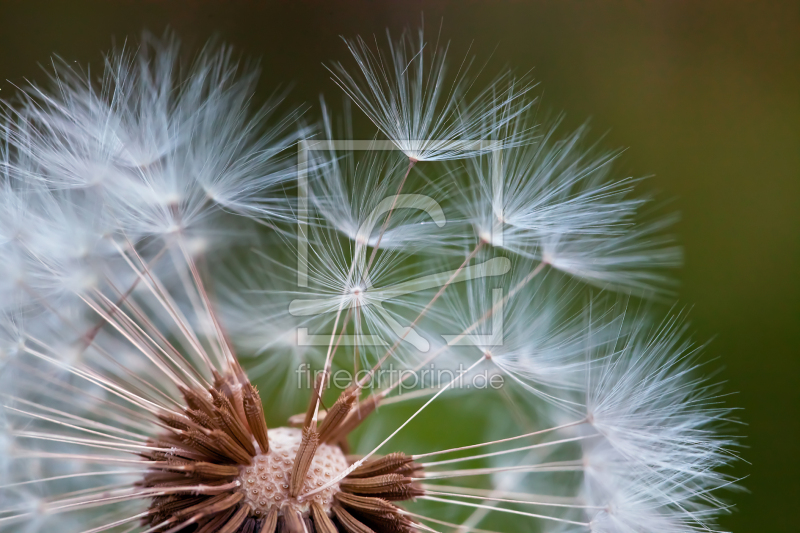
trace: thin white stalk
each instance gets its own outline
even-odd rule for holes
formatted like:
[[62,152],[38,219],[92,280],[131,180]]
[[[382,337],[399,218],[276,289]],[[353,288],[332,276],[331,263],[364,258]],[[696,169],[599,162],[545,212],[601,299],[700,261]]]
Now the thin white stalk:
[[485,489],[447,484],[423,483],[422,488],[427,491],[433,491],[445,489],[458,496],[463,495],[478,496],[483,499],[504,498],[508,498],[538,503],[545,505],[553,504],[572,505],[584,501],[578,497],[556,496],[542,494],[524,493],[505,490],[497,488],[489,489]]
[[542,271],[548,263],[543,261],[515,286],[509,292],[506,296],[490,308],[487,312],[448,343],[437,350],[416,366],[411,373],[382,391],[378,394],[380,398],[384,398],[390,394],[394,389],[403,383],[419,370],[447,351],[460,340],[468,335],[505,305],[508,301],[513,296]]
[[387,228],[397,202],[397,200],[412,169],[417,161],[418,160],[409,157],[409,164],[396,193],[394,197],[393,202],[388,211],[383,223],[376,243],[373,248],[370,258],[362,275],[362,279],[365,279],[377,253],[383,236]]
[[157,463],[143,459],[128,459],[99,455],[92,455],[50,452],[22,452],[15,455],[18,458],[31,458],[36,459],[40,458],[57,459],[61,459],[66,461],[87,462],[101,464],[111,463],[112,464],[121,464],[140,465],[145,469],[152,466],[156,466]]
[[412,456],[415,461],[422,458],[449,453],[486,446],[496,444],[507,442],[520,439],[539,435],[582,424],[586,420],[582,420],[573,422],[550,428],[508,438],[455,448],[421,454],[415,454]]
[[[344,294],[340,300],[339,307],[336,314],[323,368],[322,380],[320,386],[320,390],[316,400],[314,411],[312,418],[312,427],[315,427],[318,420],[319,408],[322,395],[330,370],[332,364],[332,360],[334,352],[334,343],[339,322],[345,301]],[[356,266],[359,253],[358,248],[363,245],[356,244],[356,251],[345,281],[345,290],[350,282]]]
[[[91,404],[83,407],[87,413],[95,414],[99,418],[109,418],[119,425],[114,426],[62,411],[12,395],[0,394],[0,396],[10,399],[14,402],[33,407],[42,411],[58,415],[63,419],[80,421],[85,427],[93,427],[120,434],[138,438],[150,433],[152,429],[152,419],[142,413],[116,403],[104,398],[92,398]],[[38,379],[33,383],[26,379],[21,379],[19,383],[23,389],[46,396],[56,404],[63,404],[68,405],[76,396],[83,395],[86,391],[73,385],[55,381],[52,377],[26,365],[25,370],[25,378],[29,374]],[[139,433],[123,429],[123,425],[139,431]],[[132,418],[138,419],[135,423]],[[57,389],[64,389],[63,392]]]
[[85,371],[52,358],[38,351],[26,346],[25,351],[32,355],[56,366],[88,381],[119,397],[132,403],[147,411],[157,414],[166,412],[170,412],[170,410],[147,399],[132,393],[122,386],[117,384],[112,381],[87,370]]
[[[364,281],[367,278],[368,272],[374,260],[398,199],[406,180],[417,160],[409,158],[409,165],[394,197],[383,223],[377,240],[374,246],[367,264],[364,270],[361,274]],[[330,368],[332,364],[332,359],[336,349],[333,345],[333,341],[336,331],[343,306],[345,301],[342,297],[340,304],[335,320],[331,339],[323,368],[323,379],[317,399],[312,420],[314,424],[317,422],[320,402]],[[357,243],[350,269],[347,276],[347,284],[351,279],[361,251],[364,245]],[[362,387],[360,379],[358,386],[359,390]]]
[[595,434],[591,435],[586,435],[531,445],[511,449],[465,457],[451,459],[434,462],[424,463],[420,466],[424,468],[446,464],[450,464],[467,461],[497,456],[524,451],[542,448],[555,445],[578,441],[600,436],[600,434]]
[[30,432],[11,432],[14,437],[36,440],[73,444],[92,448],[103,449],[126,453],[133,453],[132,450],[138,450],[157,451],[167,453],[171,452],[173,448],[159,448],[143,444],[127,444],[65,436],[61,435],[53,434]]
[[[109,317],[106,322],[119,331],[150,360],[175,384],[177,379],[180,383],[186,384],[185,380],[174,371],[173,366],[179,370],[191,381],[199,387],[203,387],[188,368],[192,368],[179,353],[177,360],[172,356],[155,340],[131,317],[99,290],[94,291],[103,304]],[[145,315],[138,315],[144,322],[150,321]],[[131,337],[136,338],[138,342],[134,342]],[[86,299],[81,298],[91,306]],[[144,346],[150,349],[145,351]],[[92,307],[98,314],[98,310]],[[131,304],[127,301],[126,305]]]
[[483,496],[477,496],[462,494],[455,492],[442,492],[428,490],[424,491],[426,495],[457,497],[471,499],[475,499],[483,501],[490,501],[502,503],[533,505],[555,507],[581,509],[603,509],[604,507],[573,504],[553,503],[549,502],[502,498]]
[[[452,380],[422,406],[376,447],[366,455],[354,463],[344,471],[336,476],[329,482],[317,488],[302,495],[302,500],[329,487],[337,483],[344,478],[361,465],[379,450],[442,394],[452,386],[461,377],[459,376]],[[464,372],[468,373],[487,358],[483,355]]]
[[[460,527],[458,524],[456,524],[432,518],[422,515],[406,511],[402,511],[401,514],[412,517],[417,519],[426,521],[441,525],[447,526],[456,529]],[[473,533],[502,533],[497,531],[474,528],[470,528],[466,531]]]
[[[204,388],[211,385],[198,369],[186,359],[182,353],[177,349],[155,325],[144,310],[132,299],[127,298],[123,300],[126,307],[131,310],[134,316],[140,320],[141,324],[136,323],[137,327],[146,331],[152,337],[159,341],[158,347],[162,352],[161,345],[173,355],[168,360],[178,360],[174,364],[184,372],[193,374],[196,378],[205,382]],[[181,335],[175,335],[184,347],[185,343],[181,342]]]
[[[145,339],[153,340],[148,337],[136,339],[142,335],[136,335],[122,324],[118,319],[121,311],[116,313],[113,319],[111,314],[101,309],[84,295],[78,296],[93,310],[124,337],[141,353],[146,357],[176,386],[185,386],[186,384],[158,357],[142,341]],[[132,326],[128,317],[128,325]]]
[[[178,308],[166,290],[149,269],[140,270],[136,267],[128,256],[117,243],[116,245],[120,254],[133,271],[137,275],[179,328],[182,333],[201,360],[210,368],[214,368],[199,340],[194,333],[193,329],[188,325],[188,321]],[[144,264],[139,255],[133,250],[131,251]]]
[[429,496],[421,496],[420,499],[475,508],[487,509],[492,511],[513,514],[528,517],[559,522],[574,525],[589,527],[589,523],[574,521],[546,515],[531,513],[498,507],[493,507],[480,504],[459,501]]
[[135,475],[140,476],[142,472],[141,470],[102,470],[104,471],[85,472],[30,480],[2,485],[0,485],[0,489],[4,489],[21,486],[39,483],[43,483],[67,479],[112,475]]
[[381,366],[395,351],[400,344],[418,323],[453,282],[468,263],[472,260],[482,247],[483,243],[481,240],[474,248],[461,264],[451,275],[445,283],[441,286],[437,292],[405,330],[404,332],[365,376],[358,381],[357,386],[360,390],[372,376]]
[[219,345],[227,359],[230,370],[238,367],[238,363],[217,316],[213,309],[210,299],[197,269],[195,262],[186,249],[184,242],[180,240],[180,248],[189,267],[195,283],[195,287],[201,297],[205,310],[215,329],[216,335],[214,339]]
[[423,477],[415,478],[411,478],[417,481],[421,481],[435,479],[444,479],[460,477],[467,477],[481,475],[487,475],[502,472],[519,472],[523,473],[536,472],[582,471],[585,467],[581,461],[563,461],[561,462],[542,463],[537,465],[522,465],[503,467],[492,467],[446,471],[434,472],[424,472]]
[[145,517],[151,514],[147,511],[122,519],[108,524],[83,531],[82,533],[97,533],[108,530],[113,528]]
[[[115,491],[101,491],[108,496],[97,498],[97,494],[93,494],[79,498],[64,499],[53,502],[45,506],[44,511],[49,512],[65,512],[73,510],[94,507],[98,505],[105,505],[116,502],[173,494],[187,493],[206,494],[214,494],[237,489],[241,482],[235,481],[227,484],[214,486],[206,485],[198,485],[175,487],[165,487],[148,489],[128,488]],[[9,517],[0,518],[0,522],[6,521],[32,515],[34,513],[26,513]]]
[[5,409],[6,408],[31,417],[41,419],[56,424],[108,438],[131,443],[139,443],[144,442],[146,436],[130,432],[75,415],[42,405],[8,396],[19,402],[30,406],[34,406],[46,412],[58,415],[65,418],[79,421],[91,427],[100,427],[109,431],[123,434],[136,439],[128,439],[100,431],[91,430],[85,427],[73,425],[60,420],[48,417],[35,413],[20,410],[4,404]]

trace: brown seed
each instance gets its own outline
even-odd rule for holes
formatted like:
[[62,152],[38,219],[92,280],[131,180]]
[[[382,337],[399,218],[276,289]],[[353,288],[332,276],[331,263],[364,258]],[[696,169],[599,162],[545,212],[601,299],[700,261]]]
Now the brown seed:
[[210,477],[231,477],[239,475],[239,467],[232,465],[223,465],[205,462],[196,462],[188,466],[190,470],[200,475]]
[[302,439],[294,461],[291,474],[291,482],[290,496],[297,497],[302,489],[305,479],[319,444],[319,434],[313,429],[305,427],[302,431]]
[[338,430],[328,437],[328,442],[337,442],[344,441],[348,435],[362,423],[378,406],[380,399],[377,395],[371,395],[360,402],[356,408],[351,410],[345,420],[339,426]]
[[185,430],[189,429],[189,425],[188,422],[184,416],[170,413],[168,414],[159,414],[158,419],[162,421],[166,425],[172,429]]
[[266,517],[259,533],[274,533],[276,532],[278,517],[278,513],[277,509],[273,508],[269,512]]
[[220,527],[222,527],[233,515],[236,511],[236,508],[232,508],[228,510],[218,514],[215,516],[196,531],[196,533],[217,533]]
[[340,426],[350,412],[357,399],[357,394],[354,388],[350,388],[342,393],[334,404],[327,412],[326,416],[319,429],[320,439],[321,442],[326,442],[329,437],[337,433]]
[[359,521],[344,509],[335,505],[332,510],[339,522],[344,528],[347,533],[374,533],[373,530]]
[[414,498],[423,494],[423,491],[412,484],[412,479],[398,474],[387,474],[368,478],[346,478],[340,482],[340,487],[343,491],[358,494],[378,497],[391,501],[410,499]]
[[315,382],[304,419],[303,427],[310,427],[315,412],[322,387],[324,374],[321,374],[316,377]]
[[389,454],[381,458],[370,461],[361,465],[347,476],[353,478],[361,478],[377,476],[385,474],[393,473],[412,462],[412,458],[402,453],[398,452]]
[[180,390],[190,409],[204,412],[208,415],[213,416],[214,409],[206,391],[196,391],[188,388],[180,387]]
[[377,532],[384,533],[413,533],[420,530],[414,522],[405,517],[397,515],[378,516],[354,514],[355,517]]
[[315,533],[337,533],[337,528],[324,510],[321,504],[317,502],[312,502],[311,507],[311,515],[313,519]]
[[345,478],[340,484],[343,490],[349,492],[367,494],[382,492],[397,487],[401,487],[411,483],[410,479],[398,474],[388,474],[384,475],[365,478]]
[[186,411],[186,415],[194,422],[198,425],[207,429],[221,429],[215,422],[208,414],[201,410],[190,409]]
[[363,496],[342,492],[335,496],[336,500],[342,505],[349,508],[362,513],[379,516],[391,515],[396,513],[400,510],[388,501],[380,498]]
[[209,462],[219,462],[224,464],[232,462],[223,449],[219,448],[211,437],[211,431],[207,434],[197,430],[190,430],[184,434],[184,444],[197,452],[206,456]]
[[237,504],[244,498],[244,494],[238,492],[233,494],[225,493],[207,498],[202,502],[186,508],[178,512],[172,514],[177,518],[187,516],[198,513],[205,515],[215,514],[228,509]]
[[223,452],[225,456],[238,463],[244,465],[249,465],[252,461],[252,456],[243,448],[226,432],[219,430],[210,431],[209,437],[216,448]]
[[243,387],[243,404],[246,417],[251,430],[256,441],[259,445],[262,454],[268,453],[269,449],[268,430],[264,414],[262,401],[258,392],[255,386],[248,382]]
[[234,533],[244,522],[250,512],[250,508],[246,505],[242,505],[230,519],[219,529],[217,533]]
[[291,508],[284,508],[283,525],[281,532],[285,531],[287,533],[306,533],[306,529],[302,518],[299,512]]
[[216,420],[219,427],[224,430],[240,444],[249,455],[256,456],[256,451],[252,441],[252,436],[238,416],[227,398],[217,391],[212,390],[212,395],[214,398],[214,405],[216,409]]

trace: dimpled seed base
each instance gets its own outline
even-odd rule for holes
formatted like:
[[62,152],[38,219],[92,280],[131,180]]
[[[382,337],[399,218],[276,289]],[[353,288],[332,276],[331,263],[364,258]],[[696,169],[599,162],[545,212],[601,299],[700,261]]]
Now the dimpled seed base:
[[[245,500],[253,509],[255,515],[262,516],[266,514],[273,508],[280,509],[287,505],[301,512],[307,512],[311,502],[315,501],[320,503],[327,513],[330,509],[333,497],[339,490],[338,483],[300,503],[289,496],[291,471],[302,437],[302,429],[283,427],[269,429],[269,453],[256,456],[251,466],[243,468],[239,478],[242,484],[240,490],[245,493]],[[301,494],[322,486],[348,467],[347,461],[339,447],[327,444],[320,444],[309,469]]]

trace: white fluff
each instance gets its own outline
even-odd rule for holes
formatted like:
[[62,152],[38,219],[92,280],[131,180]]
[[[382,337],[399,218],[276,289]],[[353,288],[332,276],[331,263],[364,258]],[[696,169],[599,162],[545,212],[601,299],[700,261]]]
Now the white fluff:
[[[632,195],[634,179],[613,180],[613,166],[617,152],[601,152],[594,146],[584,146],[587,129],[583,127],[563,138],[558,137],[558,121],[544,126],[544,133],[529,145],[517,141],[532,129],[530,122],[520,119],[509,134],[504,149],[462,163],[469,185],[454,199],[455,206],[472,225],[477,238],[491,245],[531,258],[547,262],[550,266],[597,286],[628,291],[647,292],[662,290],[671,284],[664,270],[680,266],[682,253],[666,232],[674,221],[674,216],[646,223],[637,223],[637,212],[647,200]],[[460,167],[451,167],[451,173],[456,181],[464,180]]]
[[501,75],[490,85],[474,94],[469,94],[472,83],[469,72],[472,61],[466,60],[448,82],[447,61],[448,46],[427,42],[421,28],[415,37],[411,31],[406,31],[396,40],[387,32],[388,51],[373,49],[360,37],[353,40],[344,39],[357,64],[358,70],[352,71],[337,62],[329,68],[334,80],[397,148],[413,161],[436,161],[466,158],[490,151],[502,128],[532,104],[523,99],[534,85],[526,78],[516,80],[509,74]]
[[12,169],[23,178],[37,179],[54,188],[98,189],[121,227],[131,236],[164,235],[184,230],[220,209],[258,217],[282,217],[288,212],[282,202],[264,195],[297,175],[284,152],[304,133],[294,126],[300,112],[278,113],[282,95],[278,93],[259,109],[251,103],[257,72],[253,68],[240,69],[231,49],[207,47],[185,72],[179,61],[180,48],[174,39],[146,37],[139,50],[113,52],[106,60],[101,86],[97,86],[89,73],[84,74],[58,63],[53,78],[55,92],[34,87],[28,91],[26,105],[15,114],[22,125],[10,132],[10,140],[28,167]]

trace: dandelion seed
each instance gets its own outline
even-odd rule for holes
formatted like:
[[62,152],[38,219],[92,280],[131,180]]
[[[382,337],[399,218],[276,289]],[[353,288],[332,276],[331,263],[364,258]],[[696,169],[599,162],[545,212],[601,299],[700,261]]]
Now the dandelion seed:
[[472,84],[469,75],[472,60],[460,64],[450,86],[446,80],[448,47],[425,41],[424,32],[421,28],[415,37],[407,30],[396,42],[387,31],[388,53],[372,49],[360,36],[354,40],[344,39],[358,66],[360,74],[352,74],[340,63],[334,63],[330,69],[334,80],[385,135],[412,161],[439,161],[471,157],[492,150],[491,143],[482,142],[494,137],[508,122],[512,121],[529,106],[522,98],[534,87],[527,79],[515,80],[509,75],[503,75],[472,98],[467,94]]
[[680,265],[682,254],[666,232],[674,221],[674,217],[668,217],[645,224],[637,224],[635,215],[647,200],[630,196],[635,179],[610,180],[615,153],[597,153],[596,147],[581,147],[586,131],[585,127],[562,139],[557,138],[558,120],[548,126],[543,135],[526,147],[515,141],[518,137],[525,138],[533,127],[529,118],[519,120],[508,133],[509,142],[489,156],[474,158],[459,166],[451,165],[450,174],[454,180],[461,180],[465,170],[469,180],[469,186],[461,189],[455,207],[473,227],[476,237],[489,245],[540,261],[589,283],[605,288],[653,292],[669,285],[669,280],[662,272]]

